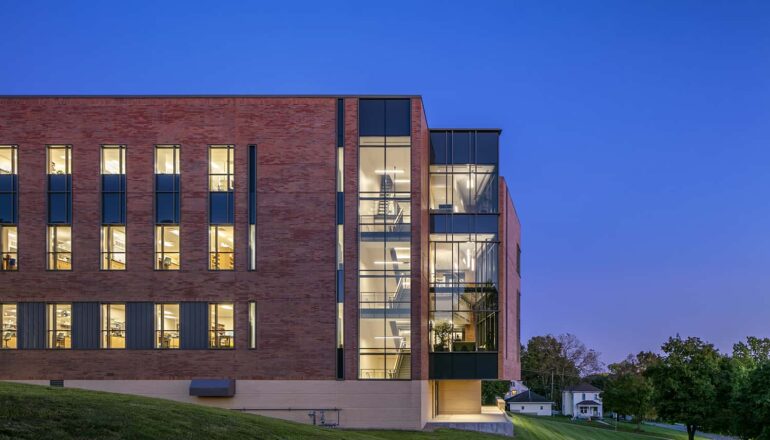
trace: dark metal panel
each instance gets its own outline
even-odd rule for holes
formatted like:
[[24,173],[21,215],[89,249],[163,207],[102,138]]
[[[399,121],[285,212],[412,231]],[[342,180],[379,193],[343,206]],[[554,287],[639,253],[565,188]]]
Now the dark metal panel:
[[99,303],[95,302],[76,302],[72,304],[72,349],[99,349],[100,311]]
[[44,349],[46,340],[46,307],[45,303],[22,302],[17,304],[18,322],[18,327],[19,349]]
[[204,302],[183,302],[180,306],[180,349],[208,349],[208,303]]
[[429,375],[430,379],[498,379],[497,360],[497,352],[432,352],[429,357]]
[[134,302],[126,304],[126,345],[128,349],[150,349],[154,348],[154,304],[149,302]]
[[235,379],[193,379],[190,384],[189,392],[191,396],[206,397],[231,397],[235,395]]

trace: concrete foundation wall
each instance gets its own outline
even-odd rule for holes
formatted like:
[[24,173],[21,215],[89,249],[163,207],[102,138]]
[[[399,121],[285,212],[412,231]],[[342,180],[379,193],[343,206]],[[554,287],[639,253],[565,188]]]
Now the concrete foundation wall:
[[[366,381],[271,381],[237,380],[236,393],[233,398],[202,398],[189,396],[189,380],[97,380],[93,381],[65,380],[64,387],[147,396],[230,409],[237,409],[272,417],[304,423],[312,423],[311,410],[316,410],[316,423],[320,422],[320,410],[339,409],[339,426],[343,428],[371,428],[420,430],[424,427],[430,411],[430,395],[427,381],[392,381],[388,382]],[[337,423],[336,411],[324,411],[326,423]],[[17,381],[30,384],[48,385],[49,381]]]

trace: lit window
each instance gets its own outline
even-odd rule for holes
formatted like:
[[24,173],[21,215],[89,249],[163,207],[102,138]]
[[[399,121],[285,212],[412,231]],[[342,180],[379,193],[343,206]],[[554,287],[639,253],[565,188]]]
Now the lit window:
[[68,145],[53,145],[48,147],[48,162],[47,173],[50,175],[71,175],[72,166],[71,147]]
[[126,241],[125,226],[102,226],[101,256],[101,270],[125,270],[126,256]]
[[178,303],[176,304],[155,304],[156,320],[156,348],[167,349],[176,349],[180,348],[180,307]]
[[125,175],[125,146],[121,145],[105,145],[102,148],[101,175]]
[[180,154],[179,145],[156,145],[155,154],[155,174],[180,174]]
[[0,316],[2,319],[2,324],[0,336],[0,349],[17,349],[17,308],[16,304],[10,303],[6,303],[4,304],[0,304]]
[[0,251],[2,262],[0,265],[0,270],[5,271],[13,271],[18,270],[18,235],[16,226],[4,226],[0,225]]
[[72,259],[71,226],[48,226],[48,253],[47,266],[48,270],[72,270]]
[[209,147],[209,190],[212,192],[217,192],[232,191],[234,188],[234,147],[231,145],[213,145]]
[[257,310],[255,301],[251,301],[249,304],[249,349],[256,349],[257,333],[256,329],[257,325]]
[[155,264],[155,270],[180,270],[180,226],[156,226]]
[[122,349],[126,347],[126,308],[125,304],[103,304],[101,318],[102,342],[102,348],[109,349]]
[[72,216],[72,174],[71,147],[67,145],[60,146],[48,146],[47,151],[47,173],[48,209],[48,224],[70,224]]
[[17,224],[18,206],[17,194],[18,190],[17,149],[15,145],[0,145],[0,224]]
[[61,349],[71,349],[71,344],[72,313],[71,304],[48,304],[48,348]]
[[210,348],[234,348],[235,343],[234,330],[234,305],[230,303],[210,304],[209,309],[210,341]]
[[210,226],[209,231],[210,255],[209,270],[234,270],[234,247],[233,226]]
[[2,145],[0,148],[0,175],[17,175],[17,149],[15,145]]

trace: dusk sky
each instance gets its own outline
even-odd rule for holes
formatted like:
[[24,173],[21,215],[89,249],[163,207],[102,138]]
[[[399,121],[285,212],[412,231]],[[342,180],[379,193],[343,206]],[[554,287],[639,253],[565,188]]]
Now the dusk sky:
[[770,336],[770,2],[761,1],[511,1],[263,2],[146,2],[4,2],[0,10],[0,94],[422,94],[431,127],[502,127],[501,165],[523,225],[522,325],[524,338],[549,333],[571,332],[600,352],[605,363],[615,362],[631,352],[657,349],[669,335],[700,336],[724,350],[747,335]]

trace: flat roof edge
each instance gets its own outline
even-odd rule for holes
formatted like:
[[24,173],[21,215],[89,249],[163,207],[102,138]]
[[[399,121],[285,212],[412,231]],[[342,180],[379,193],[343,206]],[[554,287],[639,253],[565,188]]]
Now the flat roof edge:
[[415,98],[422,99],[422,95],[394,95],[342,94],[310,94],[306,95],[300,94],[276,94],[272,95],[268,94],[156,94],[103,94],[58,95],[54,94],[21,94],[17,95],[0,95],[0,99],[71,98],[122,98],[139,99],[146,98],[150,99],[155,98],[366,98],[382,98],[386,99],[401,98]]
[[469,127],[456,127],[454,128],[430,128],[430,131],[491,131],[502,132],[503,130],[502,128],[488,127],[481,127],[483,128],[475,127],[477,128]]

